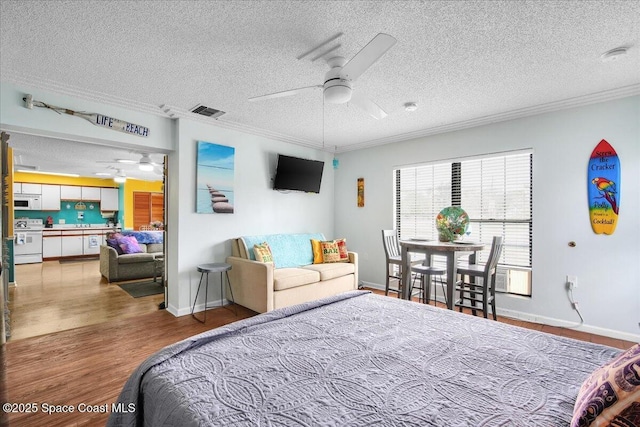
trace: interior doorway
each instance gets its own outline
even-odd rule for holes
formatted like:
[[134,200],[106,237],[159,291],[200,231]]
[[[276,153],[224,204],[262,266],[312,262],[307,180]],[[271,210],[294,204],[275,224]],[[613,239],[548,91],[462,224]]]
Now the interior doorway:
[[[161,279],[165,286],[165,293],[135,299],[126,293],[115,283],[107,283],[100,273],[100,260],[90,259],[64,262],[57,260],[14,266],[12,271],[14,279],[9,288],[7,301],[10,312],[9,321],[13,327],[13,332],[8,339],[13,340],[48,334],[98,323],[116,321],[164,308],[166,304],[166,269]],[[86,158],[81,155],[82,150],[91,151],[97,163],[106,169],[121,172],[124,166],[110,164],[121,157],[122,148],[46,138],[46,144],[36,141],[33,135],[13,133],[9,145],[15,141],[34,141],[32,151],[49,158],[58,156],[50,153],[47,157],[42,151],[51,150],[57,153],[64,153],[64,157],[86,163]],[[165,205],[166,179],[167,175],[166,156],[156,155],[156,166],[154,172],[157,181],[161,181],[161,192],[148,192],[146,197],[149,203],[144,221],[148,224],[156,220],[162,224],[162,229],[166,228]],[[9,159],[3,157],[4,161],[13,160],[13,164],[19,163],[30,164],[30,143],[21,145],[22,157]],[[2,216],[3,228],[14,221],[15,211]],[[86,218],[99,208],[87,202]],[[138,159],[142,151],[127,150],[131,159]],[[120,201],[120,218],[124,218],[124,203]],[[27,212],[19,211],[21,215],[38,215],[33,211]],[[138,228],[127,222],[126,229],[131,230]],[[131,199],[127,199],[126,209],[131,208]],[[14,231],[3,236],[11,238]],[[137,215],[126,215],[130,220]],[[167,241],[165,237],[164,244],[166,254]],[[10,180],[14,177],[10,169]],[[72,211],[75,203],[70,203]]]

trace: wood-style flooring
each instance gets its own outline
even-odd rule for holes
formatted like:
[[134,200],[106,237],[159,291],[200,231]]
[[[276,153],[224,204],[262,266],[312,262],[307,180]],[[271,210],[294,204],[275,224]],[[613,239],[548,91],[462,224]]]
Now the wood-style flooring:
[[[108,315],[99,314],[104,320],[100,323],[89,321],[85,327],[21,339],[13,339],[0,349],[0,401],[20,404],[31,403],[55,405],[72,405],[75,411],[71,413],[44,414],[40,411],[36,413],[10,413],[0,412],[0,425],[23,426],[87,426],[104,425],[109,413],[78,412],[79,404],[109,406],[114,403],[124,384],[135,368],[148,357],[165,346],[193,335],[256,314],[239,306],[233,306],[235,313],[227,307],[208,310],[206,325],[188,316],[177,318],[164,310],[157,310],[157,306],[147,314],[129,316],[113,320],[114,313],[122,310],[115,307],[109,308],[110,302],[122,301],[111,292],[95,291],[96,298],[102,300],[103,311],[112,313]],[[499,317],[499,321],[556,334],[626,349],[635,343],[584,333],[569,329],[551,327]],[[83,312],[82,307],[73,307],[72,301],[83,301],[69,292],[67,311]]]
[[27,338],[133,316],[154,312],[158,310],[158,305],[165,299],[162,294],[139,298],[133,298],[116,284],[107,282],[100,274],[98,260],[79,260],[70,262],[48,261],[42,263],[17,265],[14,273],[17,286],[9,288],[9,309],[11,313],[11,341]]

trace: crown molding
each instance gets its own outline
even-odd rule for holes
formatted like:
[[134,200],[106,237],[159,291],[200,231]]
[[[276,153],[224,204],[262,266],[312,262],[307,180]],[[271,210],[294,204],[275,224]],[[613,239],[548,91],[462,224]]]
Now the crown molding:
[[468,120],[436,126],[416,131],[368,141],[338,147],[337,153],[345,152],[405,141],[461,130],[484,125],[558,111],[632,96],[640,95],[640,84],[633,85],[557,101],[480,117]]
[[345,145],[341,147],[329,146],[313,141],[298,138],[288,135],[235,122],[222,117],[215,119],[200,116],[190,111],[167,105],[158,106],[113,96],[102,92],[84,90],[73,86],[64,84],[48,79],[42,79],[7,72],[2,74],[2,80],[11,83],[35,88],[90,101],[102,103],[174,119],[182,118],[270,139],[328,152],[337,153],[346,152],[426,137],[438,134],[456,131],[484,125],[593,104],[640,94],[640,84],[636,84],[614,89],[533,106],[475,118],[468,120],[431,127],[412,132]]

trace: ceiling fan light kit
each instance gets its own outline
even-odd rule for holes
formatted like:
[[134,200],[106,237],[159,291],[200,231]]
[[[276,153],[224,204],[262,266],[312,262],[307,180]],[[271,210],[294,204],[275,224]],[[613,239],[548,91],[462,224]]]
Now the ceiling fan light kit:
[[115,183],[125,183],[127,178],[126,179],[126,175],[122,169],[118,169],[117,173],[116,174],[113,179]]
[[149,154],[143,154],[138,164],[139,169],[142,171],[153,171],[154,167],[154,165],[150,158]]

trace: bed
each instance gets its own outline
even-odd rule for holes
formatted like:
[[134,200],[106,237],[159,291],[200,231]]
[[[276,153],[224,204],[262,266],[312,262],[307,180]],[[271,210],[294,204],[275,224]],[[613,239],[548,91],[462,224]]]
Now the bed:
[[317,301],[277,310],[212,330],[164,348],[141,364],[126,383],[118,399],[119,408],[135,407],[135,411],[111,412],[109,426],[204,426],[395,426],[569,426],[580,386],[592,372],[621,353],[618,349],[543,333],[439,308],[361,291],[354,291]]

